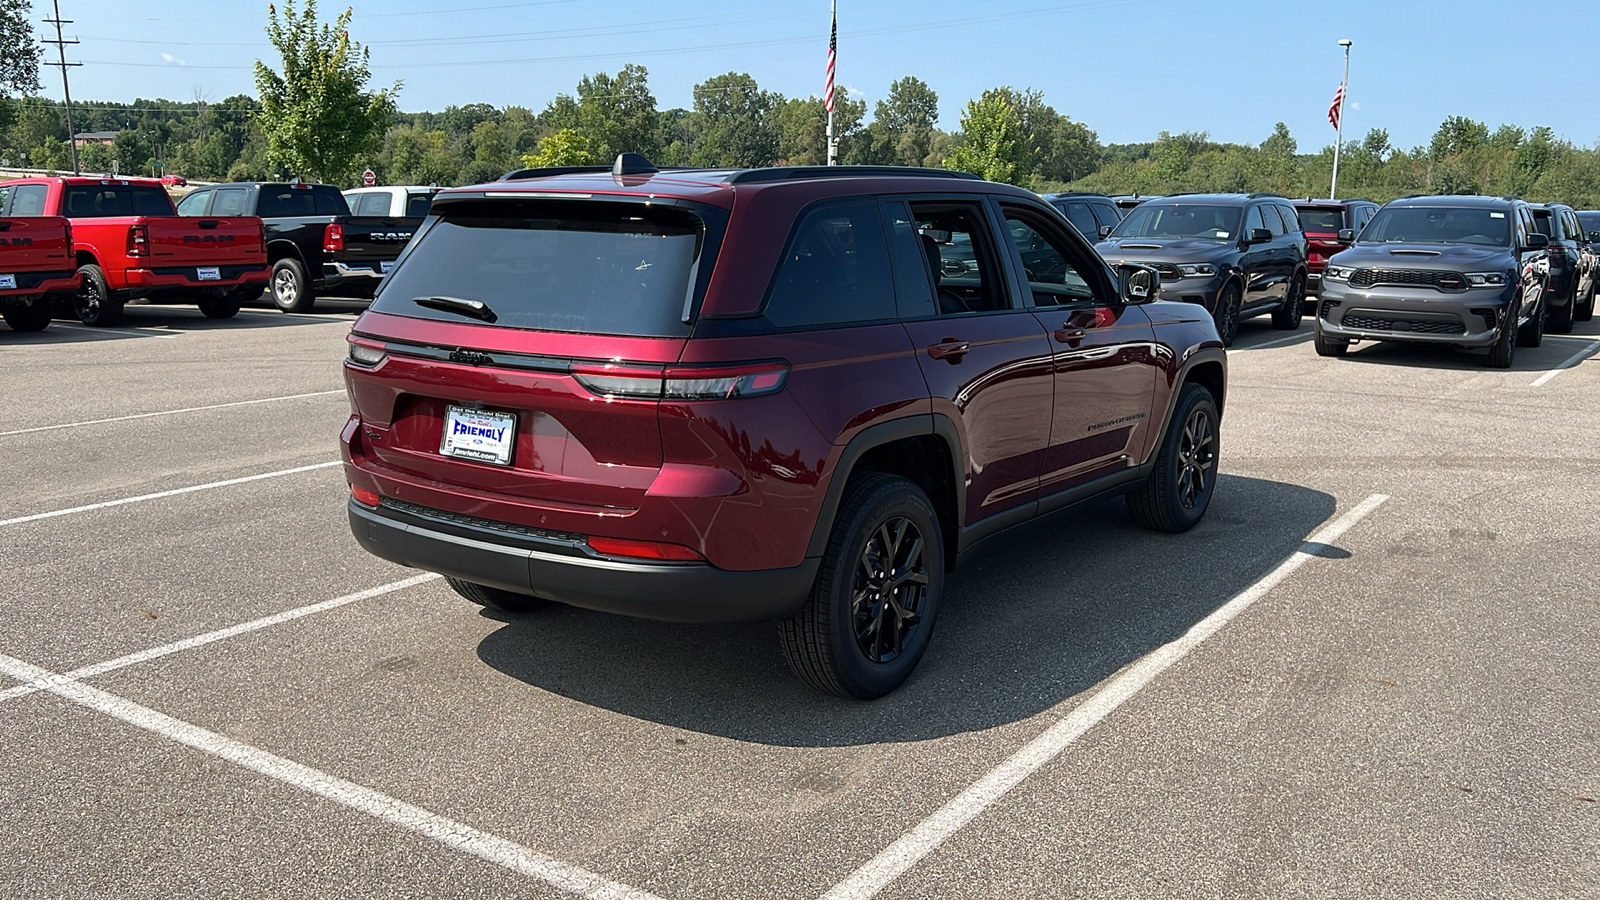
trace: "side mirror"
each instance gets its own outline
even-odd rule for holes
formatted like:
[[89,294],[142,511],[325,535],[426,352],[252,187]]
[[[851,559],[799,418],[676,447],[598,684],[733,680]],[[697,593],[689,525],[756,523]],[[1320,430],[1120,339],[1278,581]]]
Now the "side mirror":
[[1549,237],[1541,233],[1534,232],[1528,235],[1526,241],[1525,250],[1538,250],[1547,248],[1550,242]]
[[[1108,238],[1113,230],[1113,226],[1107,225],[1101,225],[1098,230],[1099,237],[1103,240]],[[1600,232],[1596,232],[1596,237],[1592,237],[1591,239],[1600,240]]]
[[1158,299],[1160,294],[1160,274],[1154,269],[1147,266],[1125,263],[1117,267],[1121,298],[1124,303],[1132,305],[1148,303]]
[[1252,245],[1271,242],[1272,238],[1272,233],[1267,228],[1255,228],[1250,230],[1246,240],[1246,245]]
[[1353,229],[1340,229],[1337,234],[1337,243],[1348,245],[1353,244],[1355,237],[1355,233]]
[[1592,243],[1600,243],[1600,231],[1591,231],[1588,235],[1588,240]]

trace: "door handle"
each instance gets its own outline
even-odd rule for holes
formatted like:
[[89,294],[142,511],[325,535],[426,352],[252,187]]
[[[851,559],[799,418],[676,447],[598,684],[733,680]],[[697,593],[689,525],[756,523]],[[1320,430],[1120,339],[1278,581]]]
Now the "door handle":
[[959,361],[970,349],[970,343],[952,338],[947,338],[940,342],[928,347],[927,351],[931,358],[948,360],[953,363]]
[[1058,342],[1065,343],[1075,343],[1083,339],[1087,334],[1087,330],[1082,328],[1070,328],[1064,325],[1063,328],[1057,330],[1052,334]]

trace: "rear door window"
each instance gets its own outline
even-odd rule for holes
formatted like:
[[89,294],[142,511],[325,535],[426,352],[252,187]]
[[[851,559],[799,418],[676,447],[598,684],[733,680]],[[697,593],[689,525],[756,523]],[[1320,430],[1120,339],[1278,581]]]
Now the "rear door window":
[[22,217],[43,216],[48,192],[47,186],[38,184],[18,185],[11,192],[11,211],[8,215]]
[[1082,201],[1069,201],[1063,204],[1065,214],[1068,219],[1079,232],[1086,236],[1097,236],[1099,224],[1089,205]]
[[[1113,203],[1100,203],[1091,206],[1099,225],[1103,227],[1109,226],[1113,228],[1120,223],[1122,216],[1120,209]],[[1093,237],[1098,238],[1098,229]]]
[[770,291],[765,313],[768,320],[780,327],[829,326],[896,318],[895,295],[884,232],[876,200],[863,200],[814,208],[804,214],[789,241],[789,246]]
[[[372,309],[389,314],[444,321],[563,332],[666,337],[688,336],[693,303],[712,264],[705,249],[719,242],[720,230],[712,234],[708,221],[721,228],[720,211],[608,201],[483,201],[459,202],[415,240],[398,267],[387,276]],[[483,302],[495,317],[491,324],[464,314],[416,303],[433,297]]]
[[985,209],[978,204],[963,202],[911,201],[910,207],[916,225],[924,263],[936,288],[938,314],[945,315],[1004,311],[1013,308]]
[[1275,204],[1275,208],[1278,212],[1281,218],[1285,228],[1285,232],[1290,234],[1297,233],[1302,231],[1297,214],[1293,207],[1283,204]]

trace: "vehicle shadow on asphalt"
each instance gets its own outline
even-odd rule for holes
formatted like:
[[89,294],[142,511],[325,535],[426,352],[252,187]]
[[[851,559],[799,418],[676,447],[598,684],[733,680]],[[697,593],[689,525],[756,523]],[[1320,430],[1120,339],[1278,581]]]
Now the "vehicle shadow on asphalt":
[[1583,333],[1589,329],[1574,328],[1573,333],[1565,335],[1545,335],[1541,347],[1518,346],[1510,369],[1500,370],[1489,368],[1486,363],[1487,353],[1460,349],[1447,345],[1383,341],[1365,342],[1351,347],[1341,362],[1371,364],[1458,371],[1513,372],[1541,373],[1560,368],[1576,353],[1600,338],[1598,333]]
[[270,306],[246,306],[236,317],[228,319],[208,319],[193,306],[131,304],[125,307],[124,319],[115,326],[104,328],[85,326],[69,315],[58,314],[47,329],[37,332],[17,333],[0,323],[0,333],[8,345],[61,344],[145,339],[199,332],[251,330],[325,324],[344,320],[351,321],[371,304],[369,300],[320,299],[310,315],[284,314]]
[[[824,747],[928,740],[1013,723],[1082,695],[1128,664],[1171,641],[1281,563],[1336,511],[1333,496],[1293,484],[1224,475],[1206,521],[1186,535],[1160,535],[1133,526],[1119,498],[1098,502],[990,540],[948,580],[935,634],[918,670],[897,693],[867,704],[820,695],[789,676],[780,657],[773,625],[693,626],[637,620],[563,607],[503,618],[504,626],[482,640],[477,653],[486,664],[514,679],[595,707],[695,732],[769,745]],[[1342,548],[1326,547],[1316,554],[1335,561],[1349,556]]]

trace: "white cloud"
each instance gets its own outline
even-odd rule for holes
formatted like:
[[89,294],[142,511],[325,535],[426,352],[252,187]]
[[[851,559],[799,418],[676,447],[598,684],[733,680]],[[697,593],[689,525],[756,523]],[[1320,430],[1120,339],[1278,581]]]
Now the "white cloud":
[[163,52],[159,55],[163,61],[169,64],[174,64],[180,66],[185,66],[188,64],[184,60],[176,58],[172,54]]

